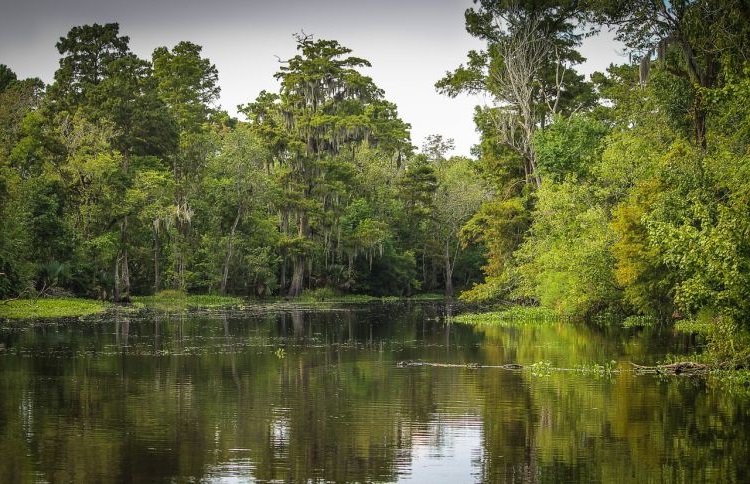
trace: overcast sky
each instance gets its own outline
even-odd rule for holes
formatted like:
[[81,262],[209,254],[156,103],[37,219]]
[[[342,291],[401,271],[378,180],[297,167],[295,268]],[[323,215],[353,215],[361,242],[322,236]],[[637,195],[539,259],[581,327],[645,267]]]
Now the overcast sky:
[[[353,50],[353,55],[369,60],[374,67],[365,71],[385,93],[387,99],[397,104],[401,118],[412,125],[412,143],[421,148],[425,136],[436,133],[455,140],[455,154],[468,155],[472,145],[479,141],[472,120],[473,106],[486,100],[464,96],[454,99],[436,94],[433,83],[465,60],[468,49],[482,49],[482,44],[468,35],[464,28],[464,11],[473,5],[471,0],[275,0],[19,0],[3,7],[0,19],[0,63],[6,64],[21,77],[39,77],[49,84],[60,59],[54,44],[75,25],[115,22],[120,24],[120,34],[130,36],[130,49],[142,58],[150,59],[152,50],[160,46],[171,48],[183,39],[203,46],[203,55],[216,65],[219,72],[222,108],[236,116],[236,105],[252,101],[262,89],[277,91],[279,86],[273,76],[279,66],[277,58],[287,59],[295,54],[294,33],[302,31],[319,39],[334,39]],[[587,73],[603,69],[612,62],[623,63],[614,44],[605,37],[586,41],[583,52],[589,59],[583,70]]]

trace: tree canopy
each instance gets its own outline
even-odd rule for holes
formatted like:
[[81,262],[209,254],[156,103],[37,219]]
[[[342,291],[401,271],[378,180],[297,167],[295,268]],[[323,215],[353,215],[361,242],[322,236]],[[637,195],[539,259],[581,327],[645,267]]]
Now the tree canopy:
[[[483,92],[491,102],[476,109],[474,119],[481,137],[472,158],[449,156],[454,142],[438,133],[428,136],[420,152],[411,144],[409,124],[400,118],[397,107],[366,73],[371,64],[337,41],[296,34],[296,55],[279,63],[276,90],[250,94],[237,120],[218,107],[219,74],[200,46],[187,41],[154,49],[151,59],[138,58],[116,24],[74,26],[57,44],[60,63],[50,87],[35,79],[19,79],[9,66],[0,65],[0,297],[61,292],[117,300],[170,288],[196,292],[298,296],[306,292],[410,295],[417,291],[461,292],[462,299],[543,305],[573,318],[619,317],[704,318],[717,328],[750,327],[748,222],[747,218],[750,75],[748,9],[744,1],[479,1],[465,13],[466,30],[485,45],[435,83],[438,91],[453,97],[463,92]],[[628,49],[632,61],[585,78],[577,72],[582,38],[602,28],[611,28]]]

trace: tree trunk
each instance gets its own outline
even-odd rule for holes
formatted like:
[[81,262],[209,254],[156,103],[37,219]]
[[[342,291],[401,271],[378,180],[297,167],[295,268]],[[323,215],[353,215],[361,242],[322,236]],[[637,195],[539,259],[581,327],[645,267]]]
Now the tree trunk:
[[177,234],[173,243],[174,249],[174,276],[175,278],[173,284],[174,289],[180,290],[184,290],[184,264],[182,247],[184,239],[182,225],[179,221],[177,224]]
[[118,260],[121,264],[121,273],[120,275],[122,282],[119,292],[119,297],[117,298],[117,302],[128,302],[130,299],[130,284],[129,261],[129,255],[127,245],[127,230],[128,218],[126,215],[121,223],[120,242],[121,248]]
[[450,251],[449,242],[449,238],[445,244],[444,260],[445,266],[445,295],[448,299],[453,297],[453,282],[452,284],[453,267],[451,264]]
[[693,115],[696,144],[705,150],[707,148],[706,129],[706,124],[707,112],[703,104],[702,98],[700,100],[701,93],[697,93],[693,108],[694,112]]
[[233,239],[239,222],[241,217],[242,211],[241,207],[239,207],[234,221],[232,225],[227,243],[227,249],[222,277],[220,292],[222,295],[226,295],[226,290],[228,279],[231,259],[233,254]]
[[129,255],[127,247],[123,249],[122,262],[122,285],[120,299],[121,302],[130,302],[130,294],[129,259]]
[[154,229],[154,293],[158,293],[160,289],[160,272],[159,261],[160,247],[159,243],[158,232]]
[[[293,271],[292,278],[288,294],[291,297],[297,297],[301,295],[304,285],[305,268],[307,260],[305,254],[299,253],[293,257]],[[310,235],[309,228],[308,217],[306,213],[304,213],[299,216],[299,237],[305,240],[308,240]]]
[[304,257],[300,255],[296,255],[293,260],[293,271],[292,278],[288,294],[291,297],[297,297],[301,295],[304,283],[305,264],[306,262]]
[[120,302],[120,275],[119,271],[120,265],[120,255],[119,250],[115,260],[114,275],[114,283],[113,298],[114,302]]
[[430,263],[430,273],[429,290],[434,290],[440,286],[438,282],[439,276],[438,277],[439,270],[437,261],[435,257],[430,257],[429,261]]

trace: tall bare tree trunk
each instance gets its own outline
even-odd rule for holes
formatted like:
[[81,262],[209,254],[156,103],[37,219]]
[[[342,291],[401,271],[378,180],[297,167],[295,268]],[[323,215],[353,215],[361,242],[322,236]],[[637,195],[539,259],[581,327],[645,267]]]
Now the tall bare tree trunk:
[[127,247],[123,249],[122,262],[122,283],[121,296],[120,301],[125,302],[130,302],[130,283],[129,260],[129,253]]
[[119,273],[120,265],[120,255],[119,250],[115,260],[114,273],[114,282],[113,299],[116,303],[120,301],[120,271]]
[[122,244],[122,255],[121,259],[122,267],[122,286],[120,294],[120,301],[126,302],[130,302],[130,263],[128,255],[128,218],[126,214],[120,226],[120,244]]
[[227,248],[221,283],[220,292],[222,295],[226,295],[226,290],[228,279],[231,259],[233,254],[233,239],[242,214],[242,208],[239,207],[234,221],[232,225],[227,243]]
[[154,293],[159,293],[161,283],[160,278],[160,269],[159,260],[160,248],[158,235],[158,231],[154,229]]
[[453,289],[452,276],[453,278],[453,267],[451,263],[449,239],[451,238],[447,238],[445,245],[444,257],[445,269],[445,296],[452,299],[454,290]]

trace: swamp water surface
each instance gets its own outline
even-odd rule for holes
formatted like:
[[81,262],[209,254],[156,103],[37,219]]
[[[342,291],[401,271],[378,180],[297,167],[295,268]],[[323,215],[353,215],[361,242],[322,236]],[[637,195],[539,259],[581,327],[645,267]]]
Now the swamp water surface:
[[[326,309],[282,307],[175,314],[123,311],[95,320],[0,324],[0,473],[0,482],[444,482],[750,482],[750,402],[709,387],[703,378],[555,370],[580,367],[628,367],[628,361],[654,365],[668,353],[687,354],[694,341],[659,328],[643,330],[605,329],[561,323],[539,323],[502,327],[474,327],[449,323],[453,308],[442,303],[399,303],[336,306]],[[473,368],[477,365],[538,364],[532,369]],[[432,362],[456,366],[402,366],[403,361]]]

